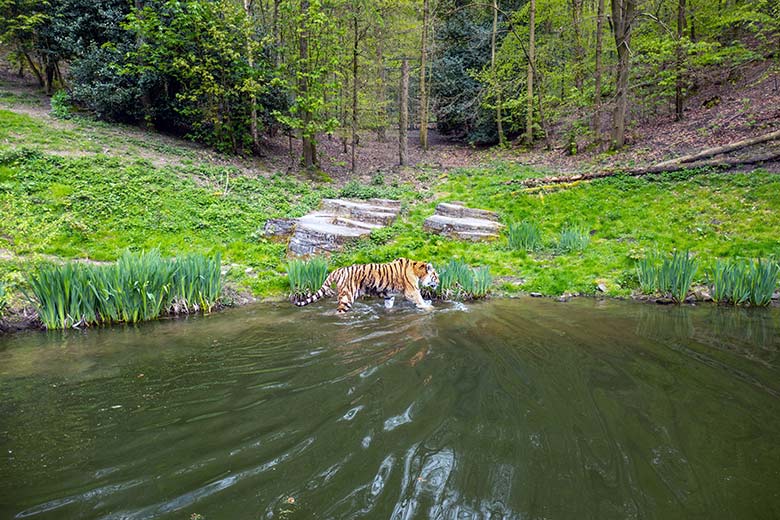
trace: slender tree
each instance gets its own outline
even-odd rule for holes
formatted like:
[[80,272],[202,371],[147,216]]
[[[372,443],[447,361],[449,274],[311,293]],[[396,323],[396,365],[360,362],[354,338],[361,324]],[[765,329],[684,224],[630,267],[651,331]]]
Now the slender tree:
[[409,66],[408,59],[402,58],[401,75],[400,95],[399,104],[399,164],[402,166],[406,165],[408,161],[407,157],[408,131],[408,107],[409,85]]
[[358,64],[360,36],[359,31],[358,6],[353,4],[353,41],[352,64],[352,103],[351,126],[351,171],[353,175],[356,173],[357,167],[358,122]]
[[686,23],[686,0],[678,0],[677,19],[677,34],[675,64],[675,120],[680,122],[683,118],[683,91],[684,87],[683,82],[684,48],[684,34]]
[[499,9],[498,0],[493,0],[492,10],[493,18],[491,37],[491,70],[492,78],[496,92],[496,120],[498,137],[500,146],[504,144],[505,138],[503,129],[502,114],[501,88],[496,73],[496,44],[498,21],[498,15]]
[[[259,153],[260,144],[259,142],[258,119],[257,101],[255,80],[250,76],[248,88],[250,97],[250,130],[252,141],[252,148],[254,153]],[[252,0],[243,0],[244,8],[247,19],[246,30],[246,51],[247,63],[251,73],[254,68],[254,52],[253,27]]]
[[525,144],[530,145],[533,140],[533,91],[534,81],[535,59],[535,30],[536,0],[530,0],[529,5],[529,38],[528,57],[527,80],[527,100],[526,123]]
[[618,57],[618,62],[616,72],[616,104],[613,114],[612,145],[613,149],[621,149],[625,144],[625,127],[628,102],[628,83],[630,68],[630,48],[631,34],[636,8],[636,0],[612,0],[612,21],[614,29],[614,36]]
[[427,48],[429,15],[429,0],[423,0],[423,19],[421,45],[420,86],[420,144],[423,150],[428,150],[428,94],[426,88],[427,60]]
[[[299,57],[302,69],[298,79],[298,85],[299,95],[303,97],[307,96],[309,92],[309,77],[311,66],[309,54],[309,28],[306,19],[310,14],[309,10],[310,6],[309,0],[301,0],[300,9],[302,16],[302,26],[299,37]],[[312,169],[317,162],[316,153],[316,146],[315,137],[310,130],[310,126],[312,122],[313,116],[311,109],[306,103],[302,108],[301,113],[302,127],[302,146],[303,164],[306,169]]]
[[596,142],[601,140],[601,116],[602,80],[603,67],[602,60],[603,31],[604,21],[604,4],[605,0],[597,0],[596,38],[595,57],[594,86],[594,113],[592,123],[592,128],[596,138]]

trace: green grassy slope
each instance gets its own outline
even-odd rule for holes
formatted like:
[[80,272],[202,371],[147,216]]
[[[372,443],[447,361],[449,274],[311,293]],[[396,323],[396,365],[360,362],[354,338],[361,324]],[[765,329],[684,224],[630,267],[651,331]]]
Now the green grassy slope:
[[[612,178],[553,190],[527,191],[508,181],[539,175],[531,169],[505,164],[446,173],[421,169],[418,180],[428,188],[416,192],[409,186],[339,186],[300,180],[280,174],[269,178],[242,176],[237,169],[206,164],[157,167],[130,154],[124,159],[97,154],[89,157],[61,157],[44,153],[56,139],[80,140],[82,123],[67,134],[43,139],[41,121],[25,115],[0,110],[0,281],[17,288],[24,285],[27,270],[50,257],[114,260],[127,248],[138,250],[158,247],[164,255],[221,251],[226,265],[235,264],[228,274],[228,281],[259,296],[281,295],[286,289],[284,244],[261,238],[257,232],[269,217],[298,216],[316,207],[322,197],[359,193],[369,196],[400,196],[405,202],[401,220],[331,258],[331,266],[360,262],[385,261],[401,256],[443,263],[455,256],[473,265],[488,265],[499,279],[498,286],[507,292],[536,291],[556,296],[565,292],[594,293],[597,283],[604,283],[612,295],[627,295],[636,287],[635,260],[650,251],[692,250],[706,267],[720,257],[780,255],[780,177],[766,172],[719,174],[675,174],[635,178]],[[499,211],[505,222],[527,219],[540,224],[547,247],[534,254],[508,250],[505,236],[497,242],[475,244],[450,240],[422,232],[422,222],[442,200],[460,200],[471,206]],[[563,225],[580,224],[591,232],[591,242],[584,252],[556,254],[553,244]],[[33,148],[20,146],[27,141]]]

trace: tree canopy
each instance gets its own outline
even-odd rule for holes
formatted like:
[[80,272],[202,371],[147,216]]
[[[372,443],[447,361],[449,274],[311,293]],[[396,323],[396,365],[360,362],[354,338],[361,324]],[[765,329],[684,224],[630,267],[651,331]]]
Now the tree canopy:
[[726,72],[755,59],[780,61],[780,4],[771,0],[489,0],[191,0],[112,0],[98,3],[81,0],[0,0],[0,44],[20,73],[28,69],[48,93],[64,87],[72,101],[103,119],[146,124],[185,135],[227,152],[262,153],[262,136],[285,132],[304,141],[302,160],[308,168],[317,164],[316,142],[325,134],[339,137],[353,148],[352,162],[358,161],[359,133],[371,130],[382,140],[399,121],[402,61],[410,63],[410,125],[423,129],[434,126],[443,134],[474,144],[497,144],[500,139],[533,141],[585,136],[591,143],[619,148],[626,143],[626,127],[637,118],[667,112],[684,119],[686,99],[715,71]]

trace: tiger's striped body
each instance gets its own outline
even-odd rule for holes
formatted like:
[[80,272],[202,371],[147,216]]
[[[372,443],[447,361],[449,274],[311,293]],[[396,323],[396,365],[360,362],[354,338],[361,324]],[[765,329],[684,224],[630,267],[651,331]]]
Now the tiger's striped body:
[[317,292],[309,297],[293,302],[298,306],[305,306],[327,296],[333,296],[332,286],[335,284],[337,288],[338,305],[337,309],[339,313],[348,312],[356,298],[363,294],[384,297],[386,307],[392,307],[395,294],[401,294],[422,309],[430,309],[431,305],[422,298],[419,289],[419,284],[435,288],[438,284],[438,274],[430,263],[420,262],[399,258],[392,262],[381,264],[357,264],[339,268],[330,273],[323,285]]

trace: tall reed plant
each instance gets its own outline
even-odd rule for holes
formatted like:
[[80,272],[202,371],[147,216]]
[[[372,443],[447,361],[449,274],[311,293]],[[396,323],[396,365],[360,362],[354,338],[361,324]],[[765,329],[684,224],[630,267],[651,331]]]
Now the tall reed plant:
[[590,236],[586,229],[578,226],[565,226],[560,233],[556,249],[562,253],[567,253],[577,251],[583,251],[589,244],[590,240]]
[[310,295],[320,289],[328,275],[328,267],[327,260],[322,257],[313,257],[308,260],[294,259],[287,262],[286,269],[290,285],[291,297],[302,297]]
[[689,252],[674,252],[671,257],[664,257],[658,254],[652,254],[637,262],[637,273],[641,289],[646,294],[660,293],[665,296],[669,296],[679,303],[684,300],[698,271],[698,263],[696,259],[690,256]]
[[122,322],[133,323],[154,319],[169,313],[194,312],[210,312],[218,302],[221,292],[221,259],[219,254],[209,257],[193,253],[176,259],[163,259],[158,250],[138,253],[125,252],[114,264],[98,265],[76,262],[43,265],[28,278],[31,294],[27,297],[36,305],[40,319],[46,328],[53,329]]
[[515,222],[509,224],[507,231],[508,235],[508,245],[511,250],[522,250],[530,252],[538,250],[542,248],[542,241],[540,227],[535,223],[525,220],[519,223]]
[[765,306],[769,304],[776,289],[780,278],[780,267],[774,259],[764,260],[760,259],[754,260],[739,259],[726,261],[718,260],[709,275],[711,292],[714,302],[738,305]]
[[1,320],[7,308],[8,304],[8,292],[5,285],[0,281],[0,318]]
[[452,259],[446,264],[436,267],[439,274],[439,284],[434,295],[443,299],[477,299],[486,297],[490,290],[493,280],[488,267],[470,268],[464,261]]

